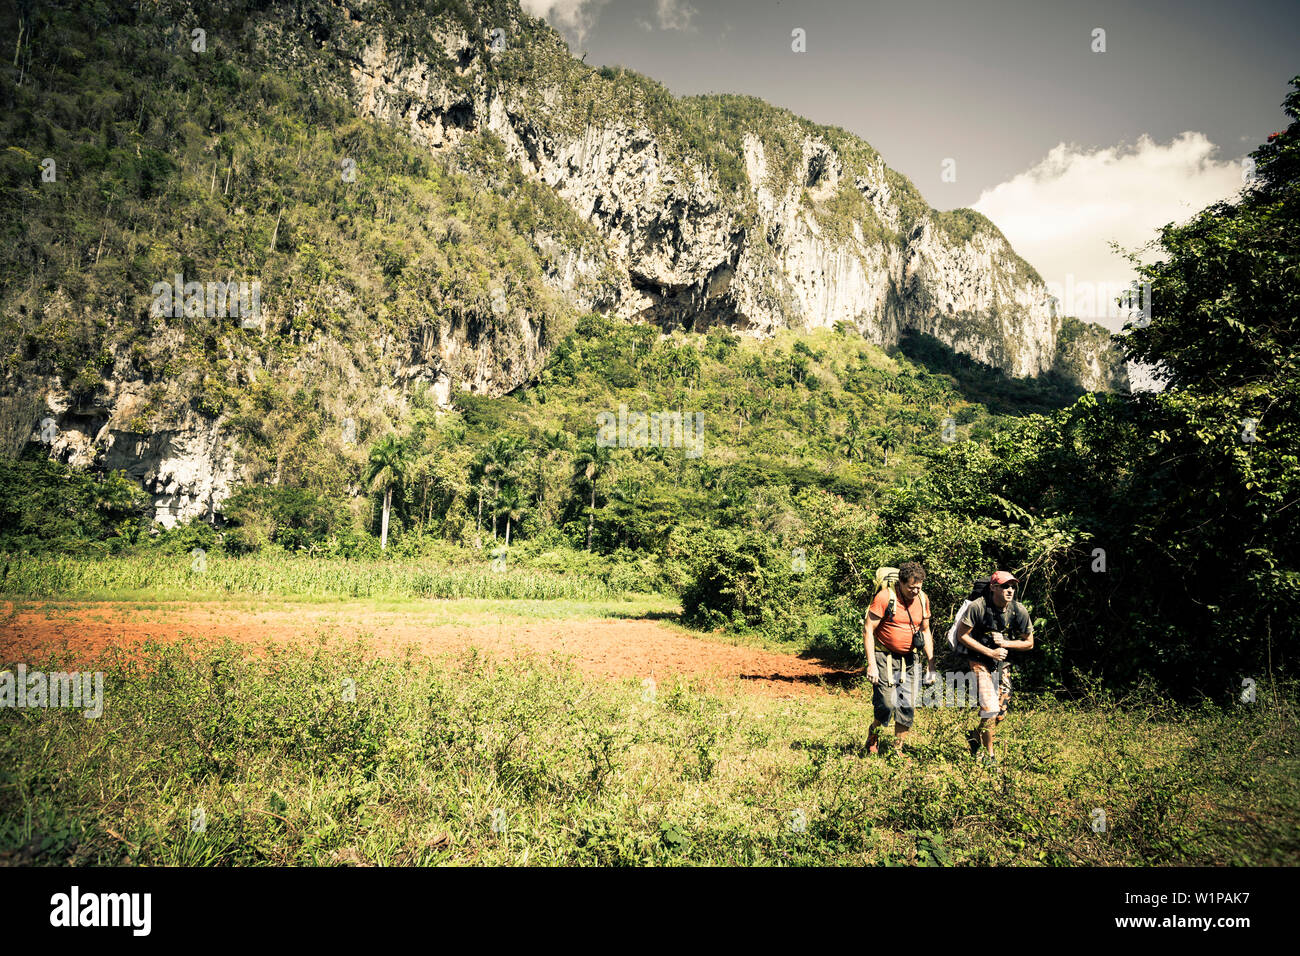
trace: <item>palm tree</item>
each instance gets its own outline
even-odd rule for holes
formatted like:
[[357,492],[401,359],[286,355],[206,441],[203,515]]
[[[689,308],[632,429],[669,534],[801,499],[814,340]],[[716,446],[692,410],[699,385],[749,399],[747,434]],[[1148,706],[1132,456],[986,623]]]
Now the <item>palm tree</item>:
[[500,478],[503,471],[503,465],[497,457],[495,447],[484,455],[484,481],[491,481],[493,485],[492,491],[491,508],[493,541],[497,539],[497,519],[498,515],[496,503],[499,495]]
[[658,331],[654,326],[647,324],[633,325],[630,334],[633,343],[632,360],[635,365],[638,352],[649,353],[658,337]]
[[622,537],[622,545],[626,547],[628,539],[628,529],[631,514],[635,511],[642,494],[642,484],[631,477],[624,477],[617,482],[611,490],[609,496],[612,501],[618,505],[616,512]]
[[487,484],[491,473],[492,463],[490,449],[484,448],[471,463],[470,470],[470,481],[477,484],[476,493],[477,503],[476,534],[481,534],[483,502],[487,489]]
[[650,445],[644,448],[638,448],[633,450],[633,456],[637,461],[652,460],[662,464],[666,461],[667,455],[667,451],[661,443],[656,445]]
[[546,496],[546,464],[552,461],[555,453],[565,450],[568,445],[568,436],[563,430],[544,430],[535,443],[542,453],[537,456],[536,491],[536,499],[539,507],[544,507]]
[[497,506],[506,519],[505,540],[505,545],[508,549],[510,543],[512,522],[517,523],[521,520],[524,509],[524,501],[518,489],[513,485],[508,485],[500,491],[497,500]]
[[889,455],[889,451],[897,449],[898,445],[898,439],[893,429],[888,427],[874,429],[873,436],[876,444],[881,448],[884,453],[884,466],[888,467]]
[[701,373],[701,362],[699,354],[694,348],[688,345],[683,347],[675,356],[679,373],[687,385],[687,390],[690,391],[693,383],[698,384],[698,380]]
[[393,487],[402,486],[409,463],[411,451],[407,440],[398,438],[390,433],[370,449],[367,469],[364,478],[366,484],[372,487],[378,484],[384,492],[381,532],[381,550],[386,550]]
[[840,439],[840,449],[851,460],[865,460],[867,447],[866,438],[859,432],[851,430]]
[[574,462],[572,482],[575,488],[581,489],[590,484],[590,507],[589,505],[586,551],[591,552],[594,523],[594,513],[596,505],[596,481],[610,469],[613,459],[612,450],[608,447],[600,445],[594,437],[583,443]]
[[708,491],[716,492],[719,506],[726,507],[733,499],[737,477],[734,470],[721,466],[713,466],[702,464],[700,470],[700,483],[702,488]]
[[493,539],[497,539],[497,524],[499,513],[497,505],[500,494],[502,479],[508,480],[524,448],[522,440],[516,437],[510,436],[494,440],[488,447],[485,454],[485,474],[490,475],[494,481],[493,494]]
[[648,361],[655,375],[655,383],[661,383],[665,377],[671,377],[674,373],[674,347],[671,340],[666,339],[657,346],[650,353]]

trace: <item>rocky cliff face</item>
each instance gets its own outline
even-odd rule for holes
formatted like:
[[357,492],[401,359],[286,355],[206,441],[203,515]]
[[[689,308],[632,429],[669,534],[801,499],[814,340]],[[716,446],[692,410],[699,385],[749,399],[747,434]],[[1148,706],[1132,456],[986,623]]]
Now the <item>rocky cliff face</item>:
[[[1061,320],[1044,285],[987,219],[954,235],[932,209],[915,210],[915,192],[864,145],[843,151],[805,122],[742,131],[744,183],[729,193],[695,155],[671,148],[650,109],[624,111],[603,121],[585,120],[564,105],[571,73],[535,55],[516,82],[501,82],[494,69],[521,31],[519,20],[502,26],[501,51],[449,23],[433,36],[438,49],[423,56],[376,26],[359,28],[361,38],[352,61],[353,98],[359,112],[398,126],[432,150],[445,150],[486,131],[498,137],[523,173],[549,185],[604,236],[616,281],[593,295],[582,290],[606,263],[590,261],[552,276],[579,308],[602,308],[633,320],[696,330],[720,323],[761,336],[777,327],[812,328],[848,322],[877,344],[891,346],[906,328],[929,333],[957,350],[1020,377],[1042,374],[1054,368]],[[1085,387],[1121,387],[1106,358],[1091,356],[1071,366],[1094,369]],[[768,158],[774,136],[797,161],[778,166]],[[911,196],[897,196],[899,179]]]
[[150,389],[138,381],[110,381],[105,388],[88,397],[75,396],[56,377],[32,381],[21,393],[0,397],[0,418],[39,422],[36,433],[14,432],[8,451],[16,452],[29,441],[41,442],[53,457],[75,467],[124,471],[155,499],[153,519],[166,528],[196,517],[210,517],[236,488],[246,471],[239,462],[239,450],[221,422],[200,414],[182,402],[160,413],[157,426],[148,425],[138,417],[151,404]]
[[[269,378],[331,385],[324,403],[336,423],[368,403],[376,430],[402,418],[409,393],[423,382],[444,407],[457,389],[498,396],[531,380],[545,360],[556,300],[569,312],[603,311],[672,331],[722,325],[763,338],[779,328],[851,327],[881,346],[893,345],[907,329],[928,333],[959,351],[1021,377],[1059,371],[1090,389],[1127,387],[1126,377],[1104,335],[1063,324],[1042,282],[991,223],[971,212],[937,213],[861,139],[744,97],[674,99],[652,81],[623,71],[590,69],[570,56],[559,35],[506,0],[443,13],[376,0],[274,0],[248,15],[240,42],[252,43],[276,71],[350,103],[358,116],[389,125],[490,192],[513,174],[537,184],[551,205],[517,241],[531,246],[549,289],[529,307],[496,287],[477,304],[462,292],[455,311],[428,297],[415,309],[408,298],[375,335],[375,308],[349,327],[312,325],[313,315],[360,311],[356,283],[315,282],[267,304],[267,334],[254,343],[218,336],[205,351],[217,365],[189,371],[189,380],[246,390]],[[183,388],[160,402],[159,382],[172,382],[184,338],[171,338],[151,332],[143,351],[156,371],[147,376],[131,355],[102,353],[81,377],[43,355],[39,371],[7,372],[0,390],[0,443],[8,455],[39,439],[64,462],[126,469],[154,495],[157,520],[167,525],[212,513],[248,473],[228,421]],[[89,342],[93,323],[111,327],[131,312],[126,303],[65,302],[62,291],[27,303],[43,324]],[[235,205],[226,226],[247,233],[258,210]],[[293,342],[292,356],[275,365],[276,341]],[[273,447],[269,480],[278,481],[283,461]],[[107,225],[96,248],[75,261],[98,261]],[[229,188],[217,182],[215,158],[206,193]],[[487,148],[500,168],[475,165]],[[49,418],[53,429],[33,433],[31,424]],[[23,343],[14,355],[41,354]],[[493,286],[519,288],[490,275]],[[290,427],[290,411],[274,427]]]

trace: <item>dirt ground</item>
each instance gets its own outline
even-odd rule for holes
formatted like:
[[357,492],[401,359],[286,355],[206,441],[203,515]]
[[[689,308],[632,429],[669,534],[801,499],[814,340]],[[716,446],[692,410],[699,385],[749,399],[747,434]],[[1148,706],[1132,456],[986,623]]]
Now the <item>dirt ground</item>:
[[19,607],[4,601],[0,629],[0,662],[36,661],[51,651],[68,651],[74,659],[90,660],[111,645],[128,650],[149,639],[166,642],[183,639],[220,640],[228,637],[259,655],[275,644],[317,644],[321,639],[364,640],[379,655],[403,657],[409,650],[432,656],[457,655],[472,647],[493,655],[549,654],[554,651],[571,657],[579,672],[601,678],[663,681],[676,676],[700,679],[713,686],[728,685],[747,691],[783,696],[820,693],[851,684],[858,672],[836,669],[813,659],[732,645],[680,632],[653,620],[618,619],[554,621],[515,617],[455,624],[422,622],[419,611],[385,611],[365,602],[320,604],[280,602],[263,608],[243,608],[219,602],[169,602],[143,608],[121,603],[36,604]]

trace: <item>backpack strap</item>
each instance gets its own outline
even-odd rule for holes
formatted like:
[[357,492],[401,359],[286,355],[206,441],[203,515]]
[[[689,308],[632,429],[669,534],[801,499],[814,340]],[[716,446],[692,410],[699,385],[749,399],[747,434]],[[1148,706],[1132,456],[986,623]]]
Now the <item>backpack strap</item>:
[[1016,612],[1023,612],[1024,617],[1030,623],[1030,627],[1025,631],[1025,635],[1021,635],[1021,639],[1032,630],[1032,621],[1029,617],[1027,609],[1019,602],[1014,599],[1009,607],[1009,612],[1008,628],[1014,627],[1019,616]]
[[889,589],[889,599],[886,611],[882,617],[880,623],[883,624],[892,622],[896,607],[896,593],[891,589]]
[[[881,618],[881,624],[892,622],[896,608],[897,596],[895,592],[890,589],[890,596],[885,614]],[[927,595],[922,591],[920,596],[922,603],[922,615],[923,619],[930,614],[930,607]]]

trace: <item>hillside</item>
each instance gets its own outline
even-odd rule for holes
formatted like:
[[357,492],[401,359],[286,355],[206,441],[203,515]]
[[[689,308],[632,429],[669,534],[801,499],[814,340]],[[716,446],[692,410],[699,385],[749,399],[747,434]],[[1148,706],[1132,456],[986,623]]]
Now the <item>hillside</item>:
[[[7,13],[19,54],[3,74],[6,144],[2,164],[6,240],[0,255],[1,445],[9,456],[32,444],[75,466],[124,470],[153,496],[156,517],[168,524],[214,513],[243,482],[329,484],[306,449],[353,426],[363,441],[405,421],[420,386],[444,410],[460,392],[499,396],[535,379],[551,351],[583,314],[598,311],[668,331],[724,326],[767,339],[780,329],[848,328],[885,347],[914,331],[1020,376],[1053,371],[1085,387],[1122,386],[1122,364],[1095,335],[1067,361],[1060,360],[1061,320],[1046,310],[1046,289],[985,219],[967,211],[938,214],[864,142],[747,97],[674,98],[655,82],[627,71],[583,66],[545,23],[522,15],[515,4],[163,4],[118,11],[60,3]],[[156,315],[159,283],[174,285],[235,280],[259,287],[257,316]],[[357,458],[359,450],[327,443],[332,455]],[[504,49],[493,51],[493,29],[503,30]]]

